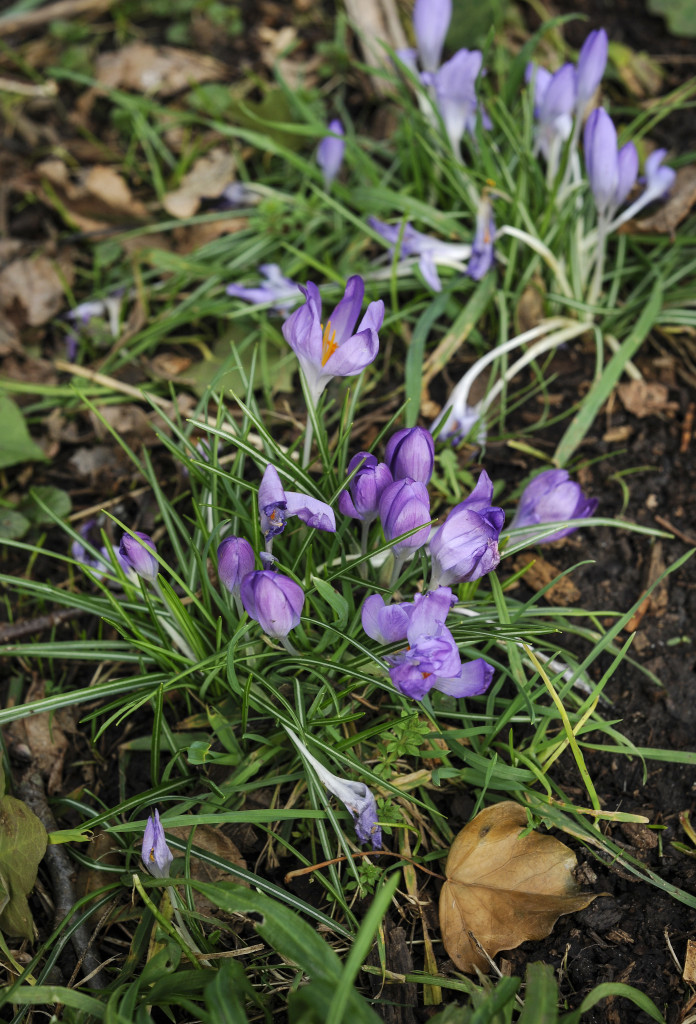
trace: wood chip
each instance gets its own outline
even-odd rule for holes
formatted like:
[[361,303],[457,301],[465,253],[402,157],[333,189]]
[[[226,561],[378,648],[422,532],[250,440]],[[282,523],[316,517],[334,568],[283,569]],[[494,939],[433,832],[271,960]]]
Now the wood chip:
[[[514,562],[513,568],[517,571],[524,567],[528,566],[523,579],[536,593],[558,576],[560,571],[551,563],[541,556],[527,551],[520,554]],[[580,600],[581,595],[579,590],[570,577],[566,576],[553,585],[544,595],[544,600],[553,605],[570,606],[577,604]]]
[[696,941],[692,939],[688,939],[683,972],[682,974],[683,980],[689,983],[696,983]]

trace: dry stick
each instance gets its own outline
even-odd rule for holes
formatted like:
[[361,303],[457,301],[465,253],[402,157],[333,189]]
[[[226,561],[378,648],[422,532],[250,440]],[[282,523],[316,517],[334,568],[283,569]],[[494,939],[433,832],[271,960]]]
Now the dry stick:
[[[362,851],[351,854],[350,857],[353,859],[370,856],[388,856],[395,857],[412,865],[425,873],[441,880],[446,881],[445,877],[438,873],[431,871],[410,858],[404,856],[397,852],[381,850],[374,850],[372,851]],[[322,868],[346,861],[348,857],[344,855],[300,869],[295,870],[287,874],[284,878],[284,884],[288,884],[289,880],[312,872]]]
[[[71,882],[72,866],[69,858],[62,845],[53,845],[49,842],[44,856],[51,878],[55,903],[54,922],[56,927],[70,916],[76,902],[76,896]],[[37,816],[49,833],[57,830],[57,825],[46,799],[42,776],[31,766],[18,782],[17,790],[21,798]],[[92,979],[92,987],[100,989],[106,987],[107,981],[96,977],[104,966],[90,948],[97,931],[90,936],[89,929],[83,924],[79,924],[73,931],[70,938],[76,955],[84,973]]]
[[86,609],[70,608],[63,608],[50,613],[21,621],[0,626],[0,645],[34,633],[44,632],[62,623],[81,616],[88,613]]
[[12,34],[19,31],[41,26],[58,19],[65,19],[85,13],[101,13],[109,8],[116,0],[57,0],[59,1],[34,11],[22,12],[0,18],[0,36]]

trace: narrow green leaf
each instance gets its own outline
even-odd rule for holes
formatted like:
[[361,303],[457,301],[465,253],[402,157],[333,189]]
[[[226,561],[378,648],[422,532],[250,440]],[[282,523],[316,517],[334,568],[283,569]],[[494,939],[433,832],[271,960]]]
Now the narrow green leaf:
[[538,962],[527,965],[525,985],[524,1007],[517,1024],[556,1024],[558,1017],[557,1011],[558,995],[558,989],[553,969],[550,965]]

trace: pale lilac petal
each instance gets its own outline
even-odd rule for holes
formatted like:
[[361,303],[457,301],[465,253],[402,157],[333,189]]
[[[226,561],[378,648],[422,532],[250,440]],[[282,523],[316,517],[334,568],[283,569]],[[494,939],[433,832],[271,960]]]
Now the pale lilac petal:
[[361,614],[362,627],[366,634],[371,638],[384,645],[396,642],[400,642],[406,639],[409,623],[409,607],[403,603],[385,604],[383,597],[377,593],[367,597],[363,603]]
[[433,684],[433,688],[437,689],[441,692],[457,698],[461,698],[485,693],[491,685],[494,670],[485,660],[480,658],[463,664],[459,676],[451,678],[444,678],[438,677]]
[[602,28],[589,33],[578,55],[576,84],[577,92],[577,112],[582,113],[586,105],[593,96],[603,76],[606,66],[608,54],[608,37],[606,31]]
[[332,331],[335,332],[335,344],[340,347],[352,334],[362,307],[364,295],[364,280],[358,275],[353,275],[347,282],[344,295],[335,308],[329,319]]
[[340,120],[334,119],[329,123],[328,128],[333,134],[323,138],[319,144],[317,151],[317,162],[323,173],[325,188],[328,189],[339,172],[343,159],[345,147],[343,127]]
[[426,284],[434,292],[438,293],[442,290],[442,286],[436,266],[431,253],[424,253],[419,260],[419,267]]
[[421,65],[425,71],[434,72],[439,66],[445,39],[452,16],[452,0],[415,0],[413,12],[413,23]]
[[618,175],[618,181],[614,199],[614,203],[617,207],[623,203],[636,182],[639,163],[637,150],[633,142],[628,142],[619,151],[617,155]]
[[329,532],[335,532],[336,526],[334,512],[328,504],[303,493],[290,491],[285,491],[285,498],[287,503],[286,510],[288,516],[296,516],[311,527]]

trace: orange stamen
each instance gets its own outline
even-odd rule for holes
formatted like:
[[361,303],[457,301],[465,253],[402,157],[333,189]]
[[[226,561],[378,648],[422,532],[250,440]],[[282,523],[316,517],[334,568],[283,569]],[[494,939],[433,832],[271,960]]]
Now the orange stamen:
[[322,345],[322,354],[321,365],[324,366],[332,354],[337,350],[338,346],[335,341],[336,335],[336,331],[331,331],[331,323],[329,320],[323,332]]

